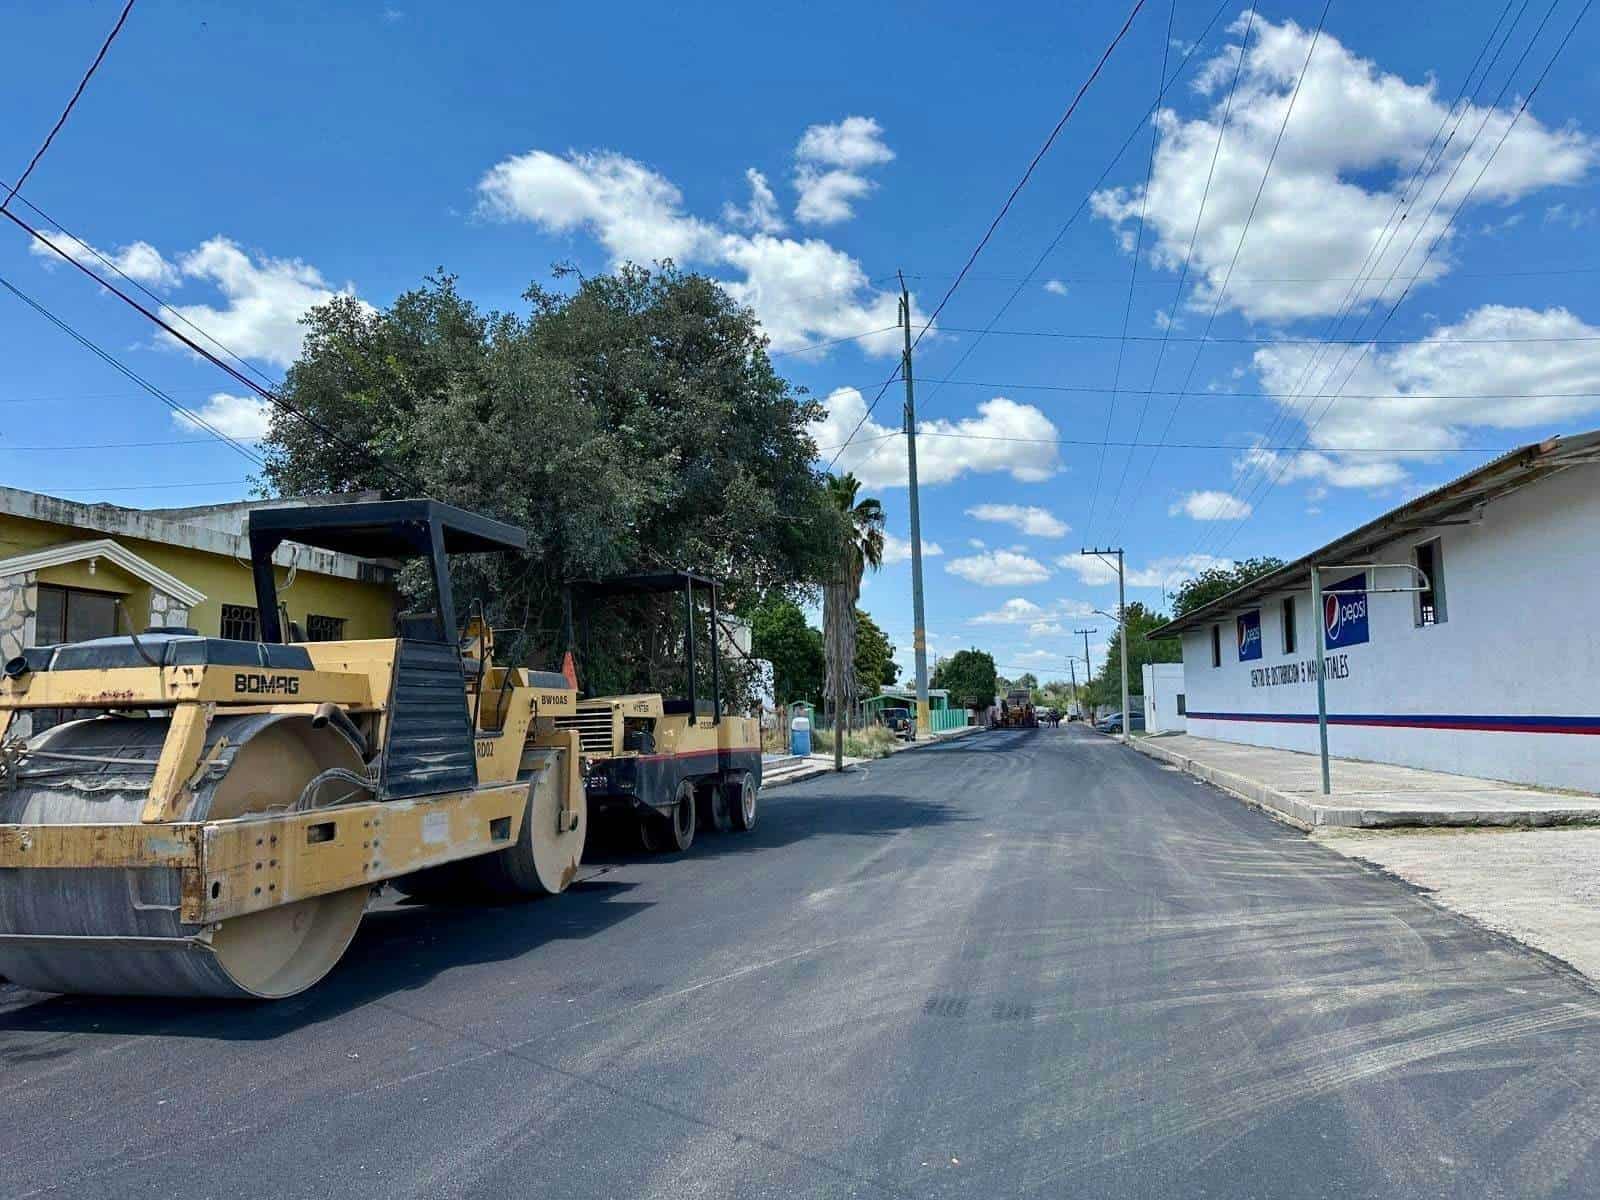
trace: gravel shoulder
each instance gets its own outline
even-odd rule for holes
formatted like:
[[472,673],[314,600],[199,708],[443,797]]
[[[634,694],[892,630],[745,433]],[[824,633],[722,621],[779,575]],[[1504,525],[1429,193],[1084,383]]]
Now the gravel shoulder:
[[1311,838],[1346,856],[1369,862],[1428,893],[1438,904],[1565,962],[1592,979],[1600,980],[1600,828],[1514,830],[1385,830],[1319,829]]

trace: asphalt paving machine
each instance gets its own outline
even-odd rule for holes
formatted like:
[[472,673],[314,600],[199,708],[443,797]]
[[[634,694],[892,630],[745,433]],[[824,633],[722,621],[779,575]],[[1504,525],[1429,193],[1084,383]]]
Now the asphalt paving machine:
[[[458,629],[447,555],[525,550],[525,535],[518,529],[430,500],[261,509],[250,514],[249,540],[262,641],[207,638],[187,629],[164,629],[28,650],[5,665],[0,684],[0,974],[28,987],[57,992],[258,998],[287,997],[319,981],[345,953],[373,893],[388,882],[436,894],[515,896],[562,892],[578,870],[588,822],[578,732],[560,726],[576,712],[576,689],[560,674],[494,663],[492,632],[476,617]],[[285,640],[272,555],[284,541],[373,559],[426,559],[432,582],[432,609],[399,615],[395,638],[303,643]],[[24,741],[4,735],[19,713],[70,710],[76,717]]]
[[[652,692],[583,698],[571,715],[557,718],[556,727],[573,730],[582,740],[587,803],[595,818],[635,824],[642,847],[651,852],[688,850],[698,829],[747,832],[755,827],[762,767],[759,721],[725,712],[716,632],[718,608],[716,580],[689,572],[675,571],[576,583],[569,588],[569,606],[585,622],[610,601],[624,597],[682,597],[685,696],[671,697]],[[709,647],[702,651],[695,634],[699,616],[698,599],[708,604],[712,633]],[[710,696],[702,695],[701,655],[710,659]]]

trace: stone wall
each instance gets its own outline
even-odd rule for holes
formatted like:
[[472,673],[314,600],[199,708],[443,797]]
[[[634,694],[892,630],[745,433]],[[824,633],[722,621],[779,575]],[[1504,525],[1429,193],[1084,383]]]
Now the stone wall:
[[178,628],[187,626],[189,619],[189,611],[177,599],[152,587],[148,626],[153,628],[170,627]]
[[[37,575],[34,571],[0,578],[0,660],[7,660],[20,654],[23,648],[32,644],[36,636]],[[16,736],[27,737],[31,731],[31,719],[26,715],[21,715],[13,722],[10,732]]]

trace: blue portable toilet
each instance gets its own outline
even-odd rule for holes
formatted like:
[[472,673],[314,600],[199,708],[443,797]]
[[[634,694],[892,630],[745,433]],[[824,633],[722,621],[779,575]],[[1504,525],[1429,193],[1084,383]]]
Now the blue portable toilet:
[[792,718],[790,725],[790,753],[797,756],[808,756],[812,753],[811,721],[802,710]]

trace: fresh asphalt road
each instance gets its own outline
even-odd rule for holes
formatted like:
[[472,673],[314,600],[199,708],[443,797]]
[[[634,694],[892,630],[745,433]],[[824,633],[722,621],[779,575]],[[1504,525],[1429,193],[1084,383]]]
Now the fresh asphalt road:
[[0,988],[0,1196],[704,1197],[1487,1197],[1600,1195],[1600,998],[1573,974],[1433,907],[1419,894],[1103,737],[1067,728],[981,734],[771,793],[755,834],[705,837],[679,859],[603,855],[565,898],[498,910],[389,905],[371,914],[343,966],[313,993],[277,1005],[229,1006],[55,998]]

